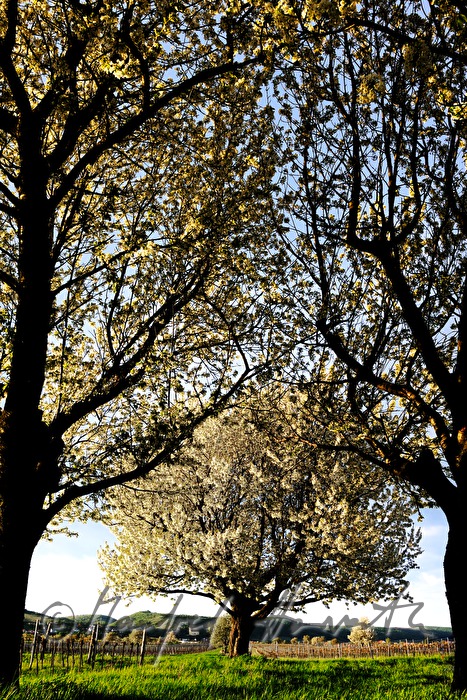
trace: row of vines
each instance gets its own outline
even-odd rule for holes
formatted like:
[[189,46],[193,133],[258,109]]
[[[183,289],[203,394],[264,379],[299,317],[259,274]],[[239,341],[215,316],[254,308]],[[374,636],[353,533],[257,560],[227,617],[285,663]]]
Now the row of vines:
[[[62,671],[95,668],[123,668],[131,665],[154,664],[163,655],[170,655],[205,652],[209,649],[209,642],[196,642],[172,644],[157,643],[150,638],[144,638],[140,644],[124,640],[109,642],[101,640],[69,639],[46,639],[42,637],[35,642],[25,641],[22,647],[22,672],[38,673],[42,670]],[[377,643],[366,645],[358,645],[347,643],[317,645],[304,643],[290,644],[251,642],[251,654],[257,654],[269,658],[313,658],[318,659],[394,657],[401,656],[427,656],[453,654],[455,642],[448,640],[427,643],[404,642],[392,643]]]
[[301,643],[291,644],[252,642],[251,651],[266,657],[273,658],[285,657],[294,658],[367,658],[405,656],[430,656],[440,654],[444,655],[454,653],[455,645],[452,640],[443,640],[434,642],[398,642],[394,643],[378,642],[362,645],[347,643],[325,644],[320,645],[316,644]]
[[162,640],[154,640],[143,631],[140,643],[126,639],[109,640],[99,638],[97,625],[89,637],[76,638],[72,636],[59,639],[36,633],[32,639],[24,638],[21,648],[21,672],[32,671],[37,673],[41,670],[80,670],[84,668],[123,667],[134,664],[142,665],[146,662],[154,663],[162,655],[197,653],[205,651],[209,648],[209,642],[169,643]]

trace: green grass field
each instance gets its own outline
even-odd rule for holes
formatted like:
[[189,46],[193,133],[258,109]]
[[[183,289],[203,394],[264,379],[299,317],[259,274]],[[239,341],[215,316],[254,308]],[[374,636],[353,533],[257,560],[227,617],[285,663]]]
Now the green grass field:
[[236,700],[243,698],[255,700],[443,700],[450,697],[449,684],[452,672],[452,660],[448,657],[418,657],[363,660],[350,659],[326,660],[267,659],[259,657],[226,658],[214,651],[202,654],[162,657],[156,664],[118,670],[112,669],[51,674],[45,671],[36,675],[34,671],[23,673],[18,693],[8,691],[0,696],[0,700],[75,700],[131,698],[161,700]]

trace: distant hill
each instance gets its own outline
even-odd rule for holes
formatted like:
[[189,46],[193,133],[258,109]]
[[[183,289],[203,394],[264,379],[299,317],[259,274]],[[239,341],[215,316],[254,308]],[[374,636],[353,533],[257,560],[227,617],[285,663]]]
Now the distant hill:
[[51,634],[65,635],[73,632],[88,633],[92,625],[98,625],[101,631],[118,631],[122,636],[126,636],[134,629],[145,629],[148,636],[157,637],[164,637],[169,629],[173,631],[179,639],[198,640],[209,639],[211,632],[216,621],[216,618],[181,615],[176,616],[148,611],[142,611],[116,619],[116,618],[103,615],[78,615],[73,618],[68,617],[52,618],[33,611],[26,610],[24,617],[24,630],[30,632],[34,631],[38,619],[42,632],[51,624]]
[[[312,624],[289,617],[271,617],[256,624],[252,637],[253,641],[269,641],[277,637],[287,641],[293,638],[300,640],[306,635],[310,637],[321,636],[328,640],[335,638],[340,642],[347,642],[352,627],[343,625],[331,629],[327,626],[323,625]],[[385,628],[375,626],[376,639],[385,641],[388,637],[393,641],[407,640],[412,641],[435,640],[452,638],[452,629],[445,627],[403,628],[392,627],[389,631]]]
[[[154,637],[163,637],[170,628],[179,639],[196,640],[208,639],[217,618],[192,615],[175,615],[146,611],[133,613],[117,619],[103,615],[96,615],[93,620],[90,615],[80,615],[73,618],[44,618],[41,613],[26,610],[24,618],[24,630],[33,631],[38,618],[43,629],[50,623],[52,634],[64,635],[73,632],[87,633],[91,624],[98,624],[101,631],[118,631],[122,636],[126,636],[134,629],[146,629],[146,635]],[[339,626],[330,630],[328,626],[312,624],[286,616],[273,616],[257,623],[252,636],[253,641],[270,641],[276,637],[288,642],[294,637],[301,640],[305,634],[310,637],[323,636],[327,641],[335,638],[341,642],[347,642],[351,627],[347,626]],[[381,627],[375,627],[376,637],[380,641],[389,638],[393,641],[407,640],[412,641],[434,640],[452,638],[452,629],[448,627],[437,627],[432,626],[421,628],[392,628],[388,631]]]
[[78,615],[73,618],[69,617],[55,617],[45,616],[41,613],[25,610],[23,628],[26,631],[34,631],[38,619],[42,628],[46,629],[49,624],[52,625],[52,633],[63,635],[73,632],[78,632],[85,633],[88,629],[91,623],[96,624],[103,628],[115,621],[115,618],[103,615],[95,615],[93,620],[91,620],[91,614],[87,615]]

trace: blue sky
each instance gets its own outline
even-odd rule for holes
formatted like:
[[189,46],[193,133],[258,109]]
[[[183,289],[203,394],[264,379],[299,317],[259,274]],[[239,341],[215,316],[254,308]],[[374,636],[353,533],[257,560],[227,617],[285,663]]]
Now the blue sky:
[[[76,614],[93,613],[104,586],[101,573],[97,563],[97,551],[106,541],[113,542],[112,535],[106,527],[97,522],[73,526],[79,536],[71,538],[59,534],[52,542],[42,541],[36,549],[32,560],[26,608],[38,612],[44,612],[47,608],[49,614],[58,616],[70,614],[70,608]],[[358,619],[364,615],[372,621],[379,616],[376,626],[384,626],[390,615],[389,625],[395,627],[408,627],[412,615],[412,625],[439,626],[450,626],[449,613],[445,596],[442,565],[447,534],[447,528],[444,516],[440,510],[425,510],[422,526],[422,553],[418,561],[419,569],[411,571],[409,591],[413,598],[413,606],[393,609],[385,611],[376,608],[371,604],[346,607],[344,603],[337,602],[328,609],[318,603],[307,606],[305,611],[295,614],[305,622],[321,623],[330,616],[336,626],[345,615]],[[169,598],[150,599],[145,597],[134,600],[128,606],[121,600],[111,612],[114,603],[100,604],[98,612],[118,618],[133,612],[148,610],[155,612],[170,612],[175,601]],[[177,608],[178,613],[198,615],[215,615],[219,607],[202,598],[184,596]]]

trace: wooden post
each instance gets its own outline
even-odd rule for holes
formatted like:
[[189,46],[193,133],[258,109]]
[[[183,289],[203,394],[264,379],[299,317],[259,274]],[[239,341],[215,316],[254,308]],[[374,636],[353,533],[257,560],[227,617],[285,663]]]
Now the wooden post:
[[94,667],[97,653],[99,634],[99,626],[97,623],[95,626],[94,643],[93,648],[92,667],[93,669]]
[[41,668],[45,667],[44,666],[44,658],[46,647],[47,641],[52,629],[52,624],[50,621],[47,626],[45,636],[42,638],[41,643]]
[[95,661],[97,648],[97,644],[99,628],[97,624],[92,627],[91,633],[91,637],[88,654],[87,660],[91,665],[92,668],[94,668]]
[[34,656],[36,652],[36,648],[39,634],[38,632],[39,628],[39,618],[36,619],[33,641],[31,651],[30,661],[29,666],[29,671],[32,668],[34,660]]
[[139,665],[142,665],[144,661],[145,650],[146,644],[146,628],[143,629],[143,634],[141,643],[139,659]]
[[91,664],[93,647],[94,634],[95,626],[92,626],[91,631],[89,644],[87,658],[87,662]]

